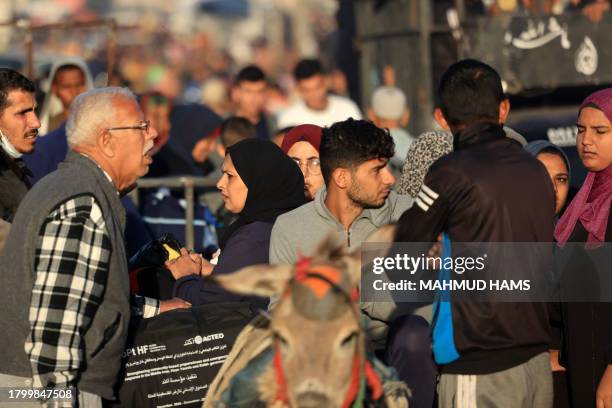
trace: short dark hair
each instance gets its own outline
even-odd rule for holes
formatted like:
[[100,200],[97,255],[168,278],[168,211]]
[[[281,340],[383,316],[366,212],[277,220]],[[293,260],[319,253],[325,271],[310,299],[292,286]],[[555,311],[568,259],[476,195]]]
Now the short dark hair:
[[466,126],[481,121],[499,121],[499,105],[505,99],[500,76],[492,67],[480,61],[469,59],[464,59],[450,66],[441,78],[438,91],[440,102],[440,108],[445,119],[451,127]]
[[242,140],[255,137],[256,131],[255,126],[247,119],[240,117],[230,117],[222,122],[220,129],[220,138],[222,145],[226,148],[228,148],[234,144]]
[[0,68],[0,114],[9,106],[8,98],[10,91],[19,90],[32,93],[35,93],[35,86],[30,80],[18,72],[8,68]]
[[294,77],[297,82],[304,79],[310,78],[316,75],[320,75],[324,74],[323,67],[321,63],[318,59],[303,59],[299,61],[294,70]]
[[389,159],[394,155],[394,142],[388,130],[379,128],[369,121],[350,118],[344,121],[334,123],[331,127],[323,129],[320,147],[320,154],[321,170],[326,184],[328,184],[334,170],[338,168],[349,168],[354,170],[361,164],[367,161],[380,158]]
[[248,65],[239,71],[235,78],[235,85],[239,85],[241,83],[245,81],[249,82],[253,82],[266,81],[266,77],[264,73],[260,68],[255,65]]

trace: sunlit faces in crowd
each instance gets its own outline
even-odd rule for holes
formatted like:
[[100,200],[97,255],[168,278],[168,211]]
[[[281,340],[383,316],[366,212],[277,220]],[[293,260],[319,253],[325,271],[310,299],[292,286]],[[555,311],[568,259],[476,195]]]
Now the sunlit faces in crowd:
[[148,96],[142,106],[145,116],[150,122],[152,127],[156,129],[160,138],[164,138],[169,134],[171,126],[170,120],[171,106],[170,101],[161,94],[153,94]]
[[393,184],[395,183],[395,178],[392,174],[388,166],[388,159],[379,158],[366,161],[351,171],[351,181],[348,190],[348,196],[355,204],[364,208],[378,208],[382,206],[389,195]]
[[248,193],[248,188],[240,176],[232,161],[230,155],[226,154],[222,167],[223,174],[216,186],[220,191],[224,202],[225,208],[229,211],[236,214],[240,213],[244,208]]
[[136,101],[125,98],[118,98],[114,101],[116,114],[112,126],[107,129],[108,133],[113,137],[112,150],[116,181],[121,185],[120,189],[135,183],[137,179],[146,174],[151,163],[154,144],[154,140],[157,136],[157,131],[145,118],[143,113]]
[[555,214],[559,214],[566,202],[569,189],[569,170],[566,161],[558,151],[551,149],[546,149],[536,156],[536,157],[545,167],[550,177],[554,187],[556,200],[555,205]]
[[69,65],[58,69],[54,77],[51,89],[54,94],[60,99],[64,108],[68,108],[74,99],[78,95],[86,90],[86,80],[85,75],[81,69],[76,66]]
[[237,74],[234,85],[231,92],[232,98],[236,108],[234,114],[249,119],[253,124],[257,124],[265,107],[266,99],[266,94],[268,87],[268,83],[264,73],[261,69],[254,65],[250,65],[245,67]]
[[313,110],[322,110],[326,109],[328,102],[328,96],[327,98],[328,89],[325,78],[321,73],[307,78],[297,80],[297,87],[306,105]]
[[324,178],[322,174],[319,150],[322,136],[322,128],[318,126],[310,124],[303,124],[294,127],[287,131],[282,140],[281,147],[282,151],[294,161],[298,166],[304,178],[304,194],[306,199],[313,200],[316,194],[324,184]]
[[253,116],[259,115],[264,109],[266,98],[266,93],[268,86],[266,80],[256,81],[257,82],[244,81],[235,87],[233,95],[238,106],[238,109],[246,115]]
[[308,141],[300,141],[293,144],[287,153],[289,157],[293,159],[298,165],[304,176],[305,190],[305,195],[308,200],[312,200],[317,192],[324,184],[324,180],[321,172],[319,156],[319,152]]
[[33,93],[21,90],[14,90],[9,92],[8,97],[8,105],[4,110],[0,116],[0,130],[2,133],[19,153],[26,154],[32,152],[34,149],[38,133],[38,129],[41,125],[39,120],[35,113],[36,105],[35,97]]
[[579,156],[584,166],[590,171],[596,172],[606,169],[612,162],[612,125],[610,121],[602,111],[594,107],[586,106],[580,112],[577,125],[578,129],[576,143]]

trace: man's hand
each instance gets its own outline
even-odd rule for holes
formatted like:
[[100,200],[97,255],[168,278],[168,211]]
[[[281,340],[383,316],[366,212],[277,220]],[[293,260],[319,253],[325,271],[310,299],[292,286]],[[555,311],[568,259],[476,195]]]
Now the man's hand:
[[201,265],[200,276],[207,276],[211,274],[213,270],[215,265],[211,264],[208,260],[204,259],[201,254],[195,253],[191,253],[190,255],[194,261],[199,262],[201,262]]
[[612,365],[608,365],[600,381],[596,394],[596,408],[612,408]]
[[203,163],[208,157],[216,148],[216,141],[209,137],[205,137],[197,141],[192,150],[192,157],[196,163]]
[[182,299],[178,298],[174,298],[169,300],[160,301],[160,313],[162,313],[176,309],[183,309],[190,308],[192,305],[188,302],[187,302]]
[[202,265],[201,272],[201,276],[206,276],[210,275],[213,271],[215,265],[212,264],[208,261],[204,259],[202,259]]
[[191,275],[196,275],[200,276],[202,269],[202,257],[198,254],[191,254],[184,248],[180,249],[181,256],[173,260],[167,261],[165,263],[166,268],[169,269],[175,279],[177,280],[183,277]]
[[[439,234],[437,238],[437,242],[434,242],[431,248],[428,250],[427,257],[437,259],[433,263],[433,267],[437,270],[441,269],[442,265],[441,262],[442,262],[441,258],[442,254],[442,234]],[[429,259],[426,264],[429,265]]]
[[565,367],[561,366],[559,362],[559,350],[555,349],[549,349],[550,355],[551,370],[554,372],[561,371],[566,371]]

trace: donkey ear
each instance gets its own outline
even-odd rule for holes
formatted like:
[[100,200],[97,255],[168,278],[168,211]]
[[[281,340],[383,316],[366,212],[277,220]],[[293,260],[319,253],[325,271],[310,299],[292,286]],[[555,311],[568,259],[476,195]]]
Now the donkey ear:
[[314,252],[317,258],[327,260],[336,260],[342,258],[348,252],[346,246],[342,240],[337,232],[332,231],[327,234],[324,237],[319,243],[316,248]]
[[270,297],[273,295],[282,293],[289,280],[293,275],[293,267],[289,265],[273,265],[262,264],[246,267],[234,273],[217,275],[211,275],[211,278],[219,285],[231,292],[244,295],[254,295],[264,297]]
[[[358,260],[362,260],[366,264],[372,261],[375,257],[384,257],[389,251],[394,241],[397,227],[396,224],[387,224],[374,231],[361,245],[349,254],[349,255]],[[366,249],[368,250],[364,252],[364,244],[368,244]]]
[[[361,264],[360,257],[353,254],[343,256],[343,261],[346,266],[346,269],[348,273],[350,281],[353,286],[359,286],[361,278]],[[356,250],[357,254],[360,252]]]

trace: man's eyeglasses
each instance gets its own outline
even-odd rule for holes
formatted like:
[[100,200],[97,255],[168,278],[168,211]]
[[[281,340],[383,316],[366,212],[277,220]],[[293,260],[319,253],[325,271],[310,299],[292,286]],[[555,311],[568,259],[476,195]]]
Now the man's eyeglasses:
[[312,157],[306,160],[305,162],[297,158],[291,158],[300,168],[304,174],[306,173],[303,169],[307,169],[309,173],[313,175],[317,175],[321,173],[320,164],[320,159]]
[[150,125],[150,120],[146,120],[137,125],[129,126],[113,127],[107,128],[107,131],[130,130],[140,130],[145,132],[145,133],[149,131]]

